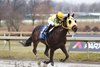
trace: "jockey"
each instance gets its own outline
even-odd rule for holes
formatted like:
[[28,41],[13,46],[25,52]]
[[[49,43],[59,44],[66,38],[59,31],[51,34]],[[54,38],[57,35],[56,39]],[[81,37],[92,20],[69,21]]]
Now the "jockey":
[[49,24],[47,29],[46,32],[48,35],[49,30],[53,27],[59,26],[63,20],[64,16],[62,12],[58,12],[58,13],[48,18],[48,24]]

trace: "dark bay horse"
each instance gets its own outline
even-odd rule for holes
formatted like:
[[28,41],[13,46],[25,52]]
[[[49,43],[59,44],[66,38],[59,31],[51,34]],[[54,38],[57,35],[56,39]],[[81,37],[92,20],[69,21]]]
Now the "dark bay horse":
[[66,35],[69,30],[72,29],[72,31],[76,32],[77,30],[77,24],[75,19],[74,18],[74,14],[72,15],[69,14],[65,17],[64,18],[60,26],[55,27],[52,32],[51,31],[47,39],[48,40],[41,40],[39,37],[41,30],[41,28],[44,26],[38,26],[33,30],[32,34],[29,39],[25,42],[24,46],[30,46],[33,41],[33,48],[34,46],[33,52],[36,56],[37,50],[38,49],[36,49],[39,42],[41,42],[45,44],[46,46],[46,48],[44,53],[47,57],[48,56],[48,52],[50,48],[50,60],[49,61],[45,61],[46,65],[47,64],[51,62],[52,65],[54,65],[53,56],[56,49],[60,48],[62,50],[66,57],[63,59],[60,60],[63,62],[69,57],[69,56],[66,49],[65,44],[67,40],[66,39]]

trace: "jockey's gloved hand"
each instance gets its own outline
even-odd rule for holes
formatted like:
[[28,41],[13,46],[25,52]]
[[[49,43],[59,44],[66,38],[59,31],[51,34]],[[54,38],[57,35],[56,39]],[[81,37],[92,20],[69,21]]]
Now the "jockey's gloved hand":
[[61,20],[63,21],[59,21],[59,24],[61,24],[65,21]]

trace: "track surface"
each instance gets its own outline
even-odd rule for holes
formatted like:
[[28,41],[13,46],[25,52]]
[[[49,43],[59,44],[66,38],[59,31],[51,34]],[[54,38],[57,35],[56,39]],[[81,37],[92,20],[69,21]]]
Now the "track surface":
[[74,63],[65,63],[55,62],[55,65],[54,66],[50,66],[52,65],[50,64],[47,65],[41,62],[35,61],[25,61],[11,60],[0,60],[0,67],[100,67],[100,64],[88,64]]

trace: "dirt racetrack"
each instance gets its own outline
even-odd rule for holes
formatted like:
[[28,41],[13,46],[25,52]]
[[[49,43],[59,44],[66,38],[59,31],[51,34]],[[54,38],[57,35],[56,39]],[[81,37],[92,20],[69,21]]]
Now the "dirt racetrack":
[[36,61],[29,61],[15,60],[2,60],[1,58],[0,63],[0,67],[100,67],[100,64],[90,64],[76,63],[67,63],[55,62],[55,65],[54,66],[50,66],[52,65],[50,64],[47,65],[42,62]]

